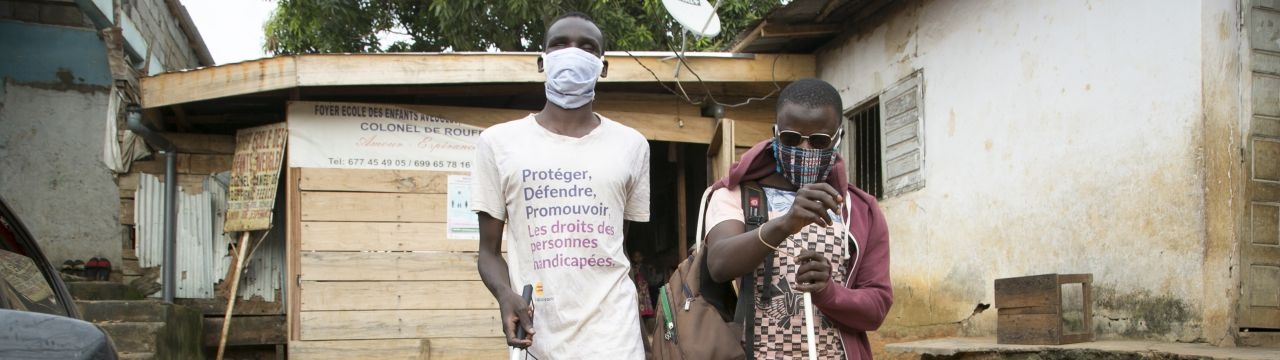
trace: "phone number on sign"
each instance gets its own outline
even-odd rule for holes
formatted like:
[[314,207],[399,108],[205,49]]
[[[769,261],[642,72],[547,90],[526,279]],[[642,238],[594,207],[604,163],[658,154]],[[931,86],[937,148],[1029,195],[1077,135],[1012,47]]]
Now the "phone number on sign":
[[401,168],[435,168],[466,169],[470,169],[470,161],[429,160],[392,159],[370,158],[328,158],[330,165],[339,166],[366,167]]

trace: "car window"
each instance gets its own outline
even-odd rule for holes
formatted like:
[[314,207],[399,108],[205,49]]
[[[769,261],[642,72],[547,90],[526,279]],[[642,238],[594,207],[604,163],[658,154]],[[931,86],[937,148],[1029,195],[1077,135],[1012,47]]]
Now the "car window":
[[47,281],[33,260],[29,257],[5,250],[0,250],[0,306],[11,309],[44,313],[64,316],[68,316],[64,307],[60,305],[54,295],[52,287]]

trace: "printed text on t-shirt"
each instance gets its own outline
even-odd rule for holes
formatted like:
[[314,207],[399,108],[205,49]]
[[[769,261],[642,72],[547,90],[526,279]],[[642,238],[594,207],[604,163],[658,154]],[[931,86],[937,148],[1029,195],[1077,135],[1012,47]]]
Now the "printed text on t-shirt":
[[603,239],[612,239],[616,234],[615,226],[609,222],[610,207],[596,200],[597,192],[592,186],[592,177],[589,170],[555,169],[525,169],[520,172],[522,185],[520,196],[524,203],[524,215],[527,220],[527,235],[535,269],[566,268],[611,267],[616,265],[612,257],[599,252]]

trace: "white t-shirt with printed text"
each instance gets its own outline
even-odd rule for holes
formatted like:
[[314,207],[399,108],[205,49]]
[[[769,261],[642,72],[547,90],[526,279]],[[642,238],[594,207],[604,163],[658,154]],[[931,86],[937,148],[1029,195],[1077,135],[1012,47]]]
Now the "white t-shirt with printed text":
[[646,222],[649,218],[649,145],[639,132],[599,115],[600,124],[581,139],[556,134],[540,126],[532,115],[487,128],[480,136],[472,171],[472,210],[486,213],[506,223],[503,239],[508,251],[507,258],[513,288],[534,285],[534,345],[528,350],[541,360],[568,358],[644,359],[635,287],[628,275],[629,265],[623,242],[623,220]]

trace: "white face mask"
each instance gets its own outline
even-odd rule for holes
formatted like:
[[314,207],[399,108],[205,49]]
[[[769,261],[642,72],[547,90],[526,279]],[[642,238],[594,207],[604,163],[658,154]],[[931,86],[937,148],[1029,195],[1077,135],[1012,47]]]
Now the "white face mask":
[[603,59],[578,48],[570,47],[541,55],[546,73],[545,92],[547,100],[563,109],[577,109],[589,103],[594,99],[596,82],[603,70]]

